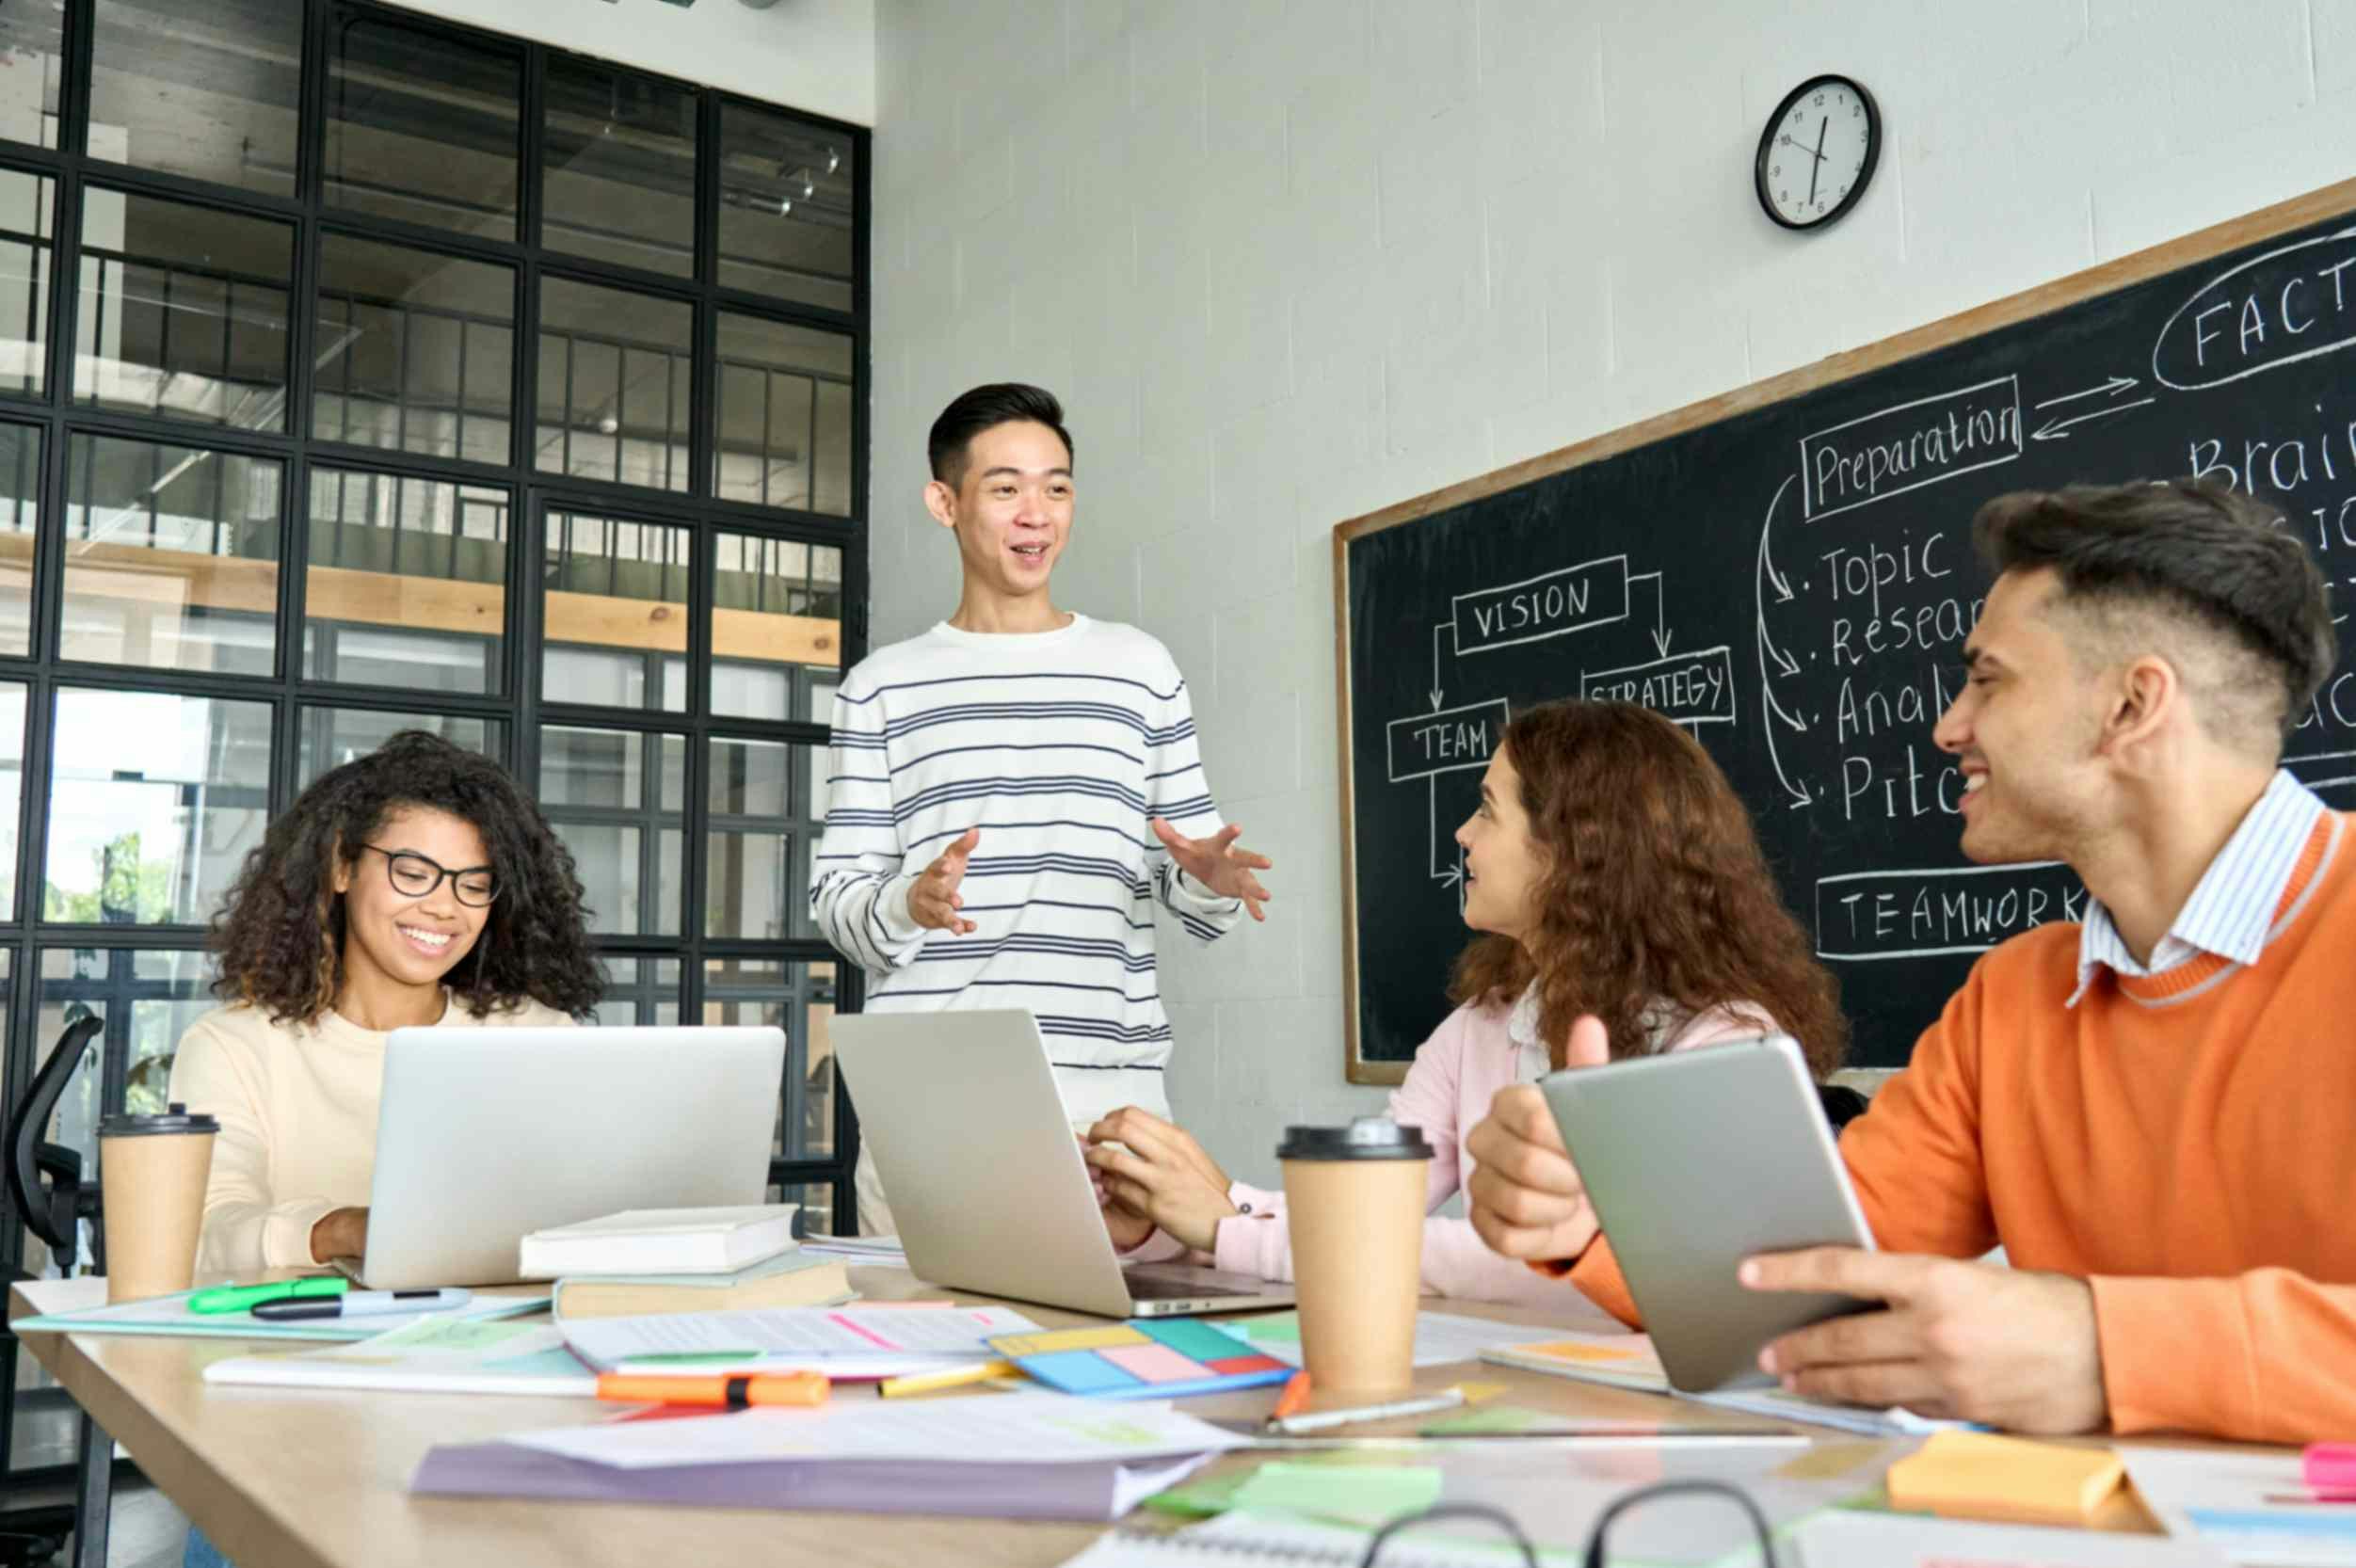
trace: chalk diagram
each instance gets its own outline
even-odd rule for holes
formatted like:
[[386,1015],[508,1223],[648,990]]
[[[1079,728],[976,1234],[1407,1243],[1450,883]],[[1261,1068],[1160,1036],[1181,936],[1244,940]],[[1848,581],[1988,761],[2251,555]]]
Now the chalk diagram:
[[[2182,303],[2161,329],[2146,366],[2037,394],[2014,373],[1916,398],[1805,435],[1760,516],[1755,579],[1758,722],[1785,808],[1820,815],[1831,829],[1893,832],[1914,818],[1957,815],[1961,776],[1931,741],[1931,728],[1962,688],[1961,648],[1979,613],[1969,536],[1970,505],[1883,507],[1893,498],[2022,459],[2030,447],[2135,419],[2155,405],[2356,345],[2356,226],[2270,250],[2217,274]],[[1860,962],[1979,952],[2048,919],[2077,919],[2086,894],[2064,866],[2050,864],[1844,871],[1817,879],[1814,910],[1819,957]],[[2193,442],[2190,466],[2280,504],[2307,479],[2356,474],[2356,408],[2307,440]],[[2323,749],[2356,731],[2356,674],[2336,673],[2299,726],[2284,762],[2315,790],[2356,784],[2356,749]],[[2308,540],[2329,573],[2334,546],[2356,552],[2356,495],[2316,512]]]
[[1464,896],[1463,857],[1438,808],[1439,777],[1446,773],[1485,770],[1512,713],[1505,696],[1450,704],[1449,687],[1481,676],[1480,656],[1507,648],[1586,634],[1649,617],[1650,658],[1624,664],[1604,653],[1611,668],[1574,667],[1569,689],[1583,696],[1638,702],[1697,732],[1702,725],[1733,725],[1738,712],[1730,646],[1676,652],[1661,571],[1631,572],[1628,555],[1605,555],[1521,580],[1452,596],[1449,616],[1429,627],[1432,678],[1428,711],[1388,721],[1386,728],[1386,777],[1392,785],[1426,785],[1429,843],[1426,864],[1429,880],[1455,889],[1461,914]]

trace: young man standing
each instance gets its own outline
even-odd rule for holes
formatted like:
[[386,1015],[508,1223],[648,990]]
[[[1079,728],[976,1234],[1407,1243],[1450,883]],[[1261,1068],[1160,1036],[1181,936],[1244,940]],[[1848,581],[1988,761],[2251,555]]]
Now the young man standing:
[[[1151,900],[1159,900],[1198,941],[1212,941],[1271,896],[1252,873],[1272,862],[1237,846],[1240,828],[1222,824],[1200,764],[1186,686],[1166,648],[1139,629],[1058,610],[1050,598],[1050,575],[1067,540],[1074,510],[1073,451],[1058,400],[1038,387],[996,383],[955,398],[931,427],[926,510],[957,539],[963,584],[956,614],[920,636],[875,651],[846,675],[836,696],[828,814],[810,891],[811,912],[829,941],[870,974],[869,1012],[1026,1006],[1035,1014],[1075,1128],[1132,1103],[1168,1116],[1163,1078],[1172,1034],[1159,999]],[[872,1162],[863,1150],[857,1177],[863,1231],[895,1230]]]
[[[1760,1366],[1804,1393],[2040,1432],[2186,1431],[2244,1440],[2308,1442],[2356,1429],[2356,1229],[2345,1222],[2356,1150],[2356,832],[2279,764],[2285,734],[2304,717],[2336,654],[2317,569],[2268,511],[2227,490],[2186,481],[2001,497],[1977,517],[1977,544],[1998,577],[1964,651],[1970,680],[1933,732],[1964,776],[1963,849],[1977,862],[2067,861],[2091,894],[2084,922],[2043,925],[1989,952],[1839,1147],[1882,1252],[1830,1248],[1750,1258],[1740,1275],[1754,1289],[1840,1291],[1881,1308],[1800,1330],[1765,1348]],[[1567,1256],[1587,1233],[1578,1176],[1536,1093],[1509,1087],[1470,1139],[1472,1221],[1494,1249],[1558,1272],[1630,1321],[1635,1312],[1606,1241]],[[1970,1261],[2001,1243],[2012,1268]]]

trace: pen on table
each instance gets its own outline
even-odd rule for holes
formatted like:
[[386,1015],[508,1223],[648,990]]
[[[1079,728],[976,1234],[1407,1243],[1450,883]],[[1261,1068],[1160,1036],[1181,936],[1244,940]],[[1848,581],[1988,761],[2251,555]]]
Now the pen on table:
[[906,1375],[882,1380],[878,1393],[885,1398],[922,1393],[986,1381],[997,1377],[1020,1375],[1020,1368],[1009,1361],[995,1359],[933,1372]]
[[1430,1396],[1374,1405],[1271,1417],[1266,1430],[1274,1432],[1295,1434],[1350,1423],[1428,1413],[1465,1404],[1466,1399],[1461,1389],[1450,1389]]
[[742,1349],[644,1353],[626,1356],[622,1360],[627,1366],[687,1366],[741,1363],[761,1359],[771,1353],[756,1349]]
[[465,1288],[443,1288],[388,1291],[345,1291],[340,1295],[265,1301],[251,1307],[252,1316],[262,1320],[277,1321],[441,1311],[467,1304],[473,1298]]
[[1288,1380],[1269,1418],[1270,1423],[1282,1420],[1299,1413],[1307,1403],[1311,1395],[1309,1376],[1306,1370],[1296,1372]]
[[245,1311],[260,1304],[282,1300],[341,1296],[348,1291],[349,1281],[339,1275],[326,1275],[242,1286],[234,1285],[198,1290],[185,1303],[190,1312],[207,1315]]
[[738,1409],[753,1406],[782,1405],[812,1406],[825,1402],[831,1389],[826,1376],[814,1370],[786,1373],[734,1376],[660,1376],[602,1372],[597,1382],[597,1398],[601,1400],[636,1403],[693,1404]]

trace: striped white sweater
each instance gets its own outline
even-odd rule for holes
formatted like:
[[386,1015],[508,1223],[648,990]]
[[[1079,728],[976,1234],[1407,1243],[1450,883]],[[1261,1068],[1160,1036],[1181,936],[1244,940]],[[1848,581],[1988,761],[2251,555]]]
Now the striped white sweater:
[[[870,974],[870,1012],[1023,1006],[1036,1014],[1069,1115],[1089,1120],[1125,1103],[1168,1113],[1162,1080],[1172,1039],[1158,990],[1151,898],[1158,898],[1196,939],[1209,942],[1235,925],[1242,904],[1213,895],[1178,872],[1146,824],[1158,815],[1188,837],[1206,838],[1223,826],[1201,767],[1184,680],[1161,642],[1130,626],[1076,616],[1065,629],[1038,634],[974,634],[944,625],[870,655],[845,677],[835,697],[827,820],[812,870],[811,912],[825,937]],[[907,914],[907,889],[932,860],[969,828],[981,829],[961,889],[970,936],[920,928]]]

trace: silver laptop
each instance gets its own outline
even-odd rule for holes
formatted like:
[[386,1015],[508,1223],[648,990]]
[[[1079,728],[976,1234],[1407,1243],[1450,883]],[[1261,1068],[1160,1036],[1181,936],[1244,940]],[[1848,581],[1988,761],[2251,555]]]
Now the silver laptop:
[[375,1289],[505,1283],[519,1280],[519,1241],[528,1232],[632,1208],[728,1207],[764,1202],[782,1079],[785,1040],[778,1028],[559,1028],[496,1030],[430,1027],[395,1029],[387,1045],[365,1257],[338,1260],[337,1267]]
[[862,1139],[871,1146],[913,1272],[938,1285],[1114,1317],[1150,1317],[1281,1306],[1294,1300],[1291,1286],[1217,1270],[1178,1264],[1122,1265],[1111,1242],[1034,1018],[1027,1009],[838,1016],[828,1025],[833,1048],[858,1113]]

